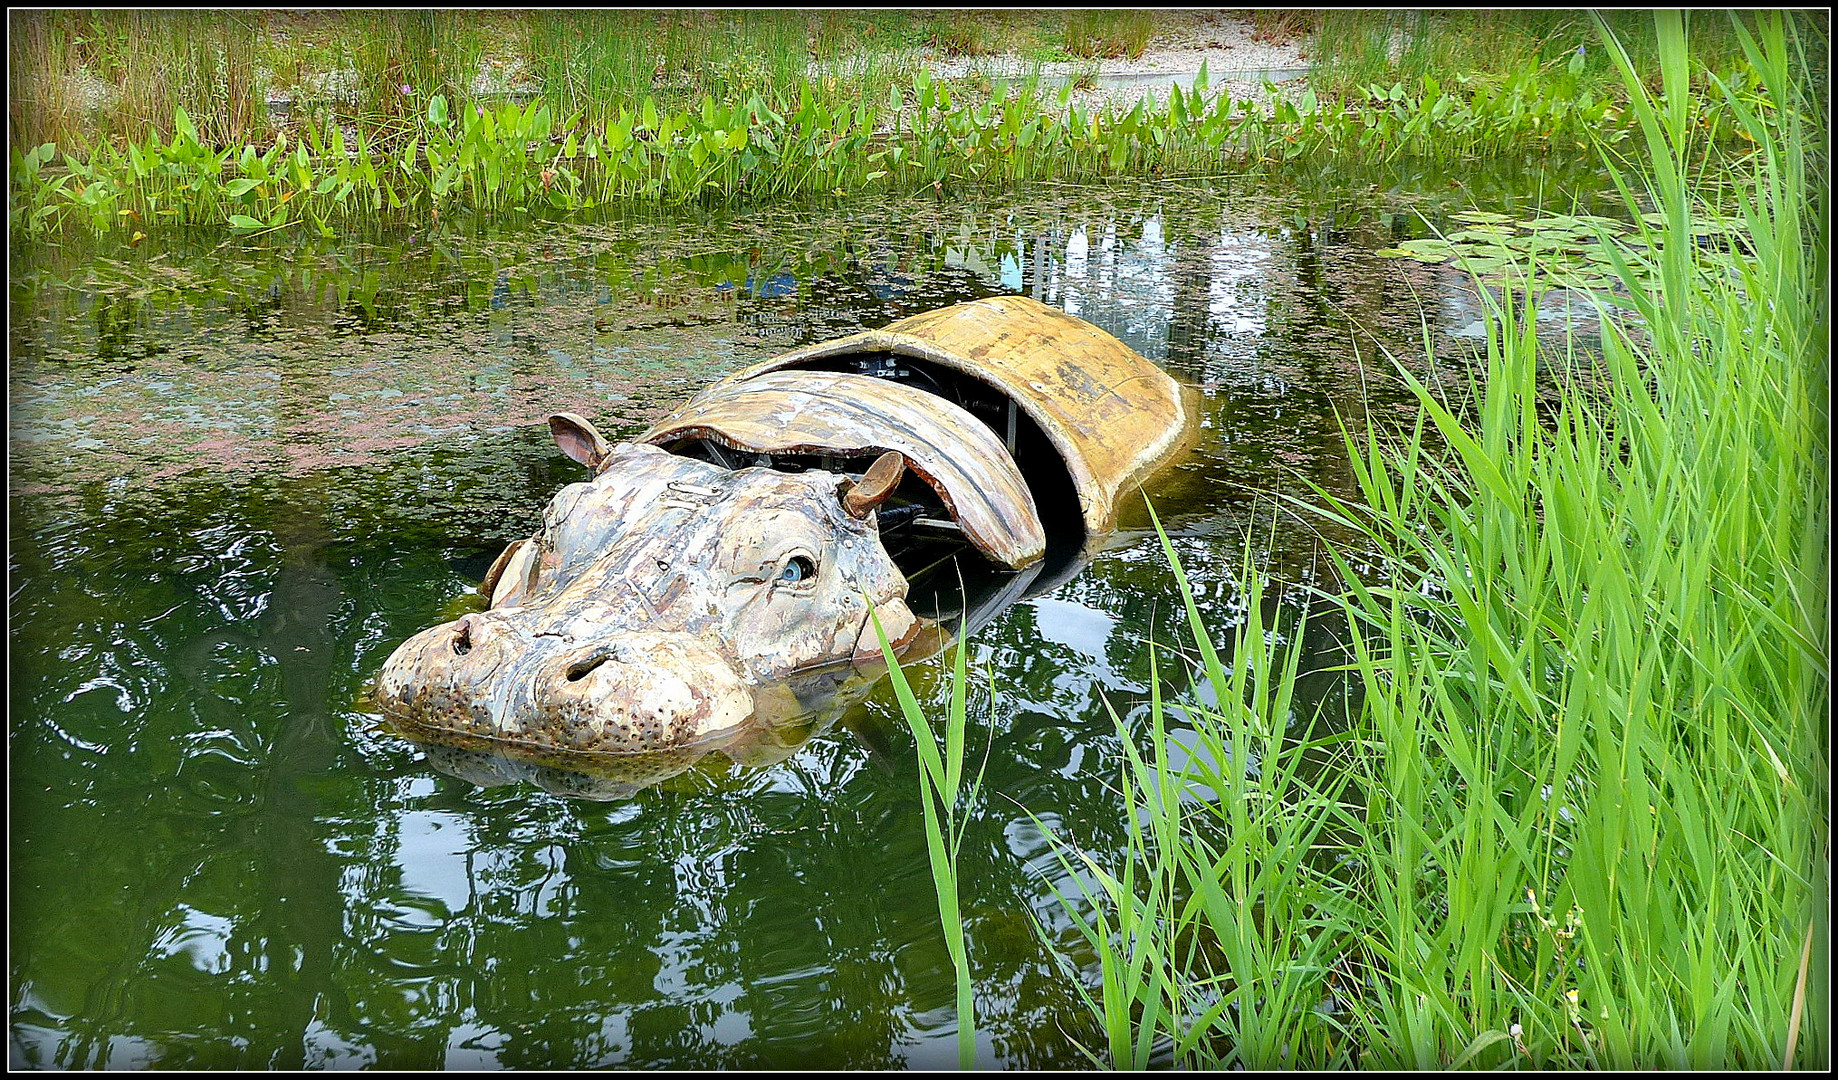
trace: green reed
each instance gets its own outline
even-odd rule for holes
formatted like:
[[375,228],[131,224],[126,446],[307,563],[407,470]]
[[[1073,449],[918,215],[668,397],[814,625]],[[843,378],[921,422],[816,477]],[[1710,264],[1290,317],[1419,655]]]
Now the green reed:
[[[1343,9],[1323,12],[1311,51],[1317,63],[1312,83],[1323,97],[1342,99],[1369,85],[1417,84],[1427,75],[1443,80],[1456,71],[1490,81],[1519,72],[1533,72],[1567,92],[1620,97],[1623,80],[1608,53],[1601,49],[1595,14],[1580,9],[1517,9],[1405,10]],[[1708,72],[1726,71],[1740,65],[1744,57],[1726,14],[1719,12],[1697,18],[1691,44]],[[1659,62],[1651,16],[1645,11],[1613,10],[1601,14],[1642,72],[1655,72]],[[1694,88],[1709,92],[1710,83],[1700,78]]]
[[961,914],[956,863],[968,823],[968,808],[975,803],[982,778],[981,770],[965,787],[963,770],[966,745],[966,643],[959,641],[954,651],[951,687],[942,743],[931,729],[878,619],[871,609],[870,613],[901,712],[913,734],[921,766],[920,779],[927,847],[946,944],[956,977],[957,1044],[960,1069],[972,1069],[976,1063],[974,990]]
[[[1263,582],[1248,561],[1242,569],[1247,617],[1233,630],[1227,666],[1215,647],[1173,546],[1157,518],[1155,526],[1187,616],[1191,647],[1182,659],[1204,674],[1218,706],[1163,700],[1157,648],[1150,643],[1151,690],[1146,731],[1133,731],[1112,712],[1126,755],[1118,785],[1129,830],[1123,865],[1103,866],[1068,838],[1054,836],[1057,856],[1069,879],[1096,881],[1100,895],[1075,897],[1054,892],[1099,960],[1099,991],[1084,996],[1107,1036],[1103,1052],[1084,1048],[1095,1064],[1138,1069],[1161,1063],[1183,1068],[1271,1067],[1309,1060],[1325,1046],[1327,1064],[1350,1062],[1331,1016],[1320,1009],[1344,942],[1344,929],[1325,917],[1335,889],[1332,865],[1318,857],[1348,816],[1347,772],[1321,772],[1320,760],[1337,755],[1338,734],[1315,734],[1317,717],[1293,716],[1301,650],[1282,650],[1265,619]],[[1171,718],[1190,731],[1188,762],[1177,769],[1167,757]],[[1306,621],[1289,631],[1299,639]]]
[[[1202,748],[1177,769],[1166,754],[1169,709],[1156,683],[1143,729],[1127,729],[1120,792],[1131,827],[1128,857],[1105,866],[1058,837],[1065,869],[1097,884],[1091,895],[1059,896],[1098,957],[1089,1003],[1107,1044],[1088,1050],[1098,1064],[1277,1067],[1818,1068],[1829,1067],[1829,411],[1829,178],[1823,167],[1824,107],[1802,66],[1824,43],[1801,41],[1777,15],[1736,37],[1778,107],[1758,109],[1727,79],[1712,82],[1753,148],[1734,196],[1745,242],[1729,257],[1707,258],[1689,240],[1708,208],[1695,185],[1689,54],[1679,16],[1658,16],[1661,86],[1650,95],[1606,26],[1601,39],[1622,72],[1651,168],[1620,175],[1631,214],[1654,206],[1669,243],[1621,249],[1615,272],[1641,323],[1626,328],[1604,313],[1600,357],[1541,344],[1535,333],[1538,270],[1492,306],[1485,369],[1461,413],[1400,367],[1422,417],[1400,437],[1347,433],[1358,496],[1298,505],[1363,535],[1365,550],[1334,555],[1346,592],[1325,595],[1352,627],[1347,673],[1360,694],[1352,725],[1336,736],[1288,723],[1299,660],[1267,643],[1257,573],[1243,569],[1249,603],[1226,667],[1198,615],[1172,547],[1162,540],[1188,612],[1193,661],[1211,682],[1216,708],[1180,705]],[[1561,380],[1554,416],[1537,405],[1540,364],[1592,377]]]
[[600,10],[532,13],[527,23],[528,51],[547,102],[557,115],[580,111],[589,121],[602,121],[622,110],[637,110],[648,97],[667,113],[693,107],[703,96],[728,97],[736,87],[772,100],[794,95],[806,81],[807,47],[812,31],[810,13],[795,11],[640,11]]
[[1067,13],[1065,31],[1065,50],[1073,56],[1097,58],[1110,57],[1139,58],[1146,49],[1153,33],[1153,21],[1150,12],[1139,10],[1118,11],[1073,11]]

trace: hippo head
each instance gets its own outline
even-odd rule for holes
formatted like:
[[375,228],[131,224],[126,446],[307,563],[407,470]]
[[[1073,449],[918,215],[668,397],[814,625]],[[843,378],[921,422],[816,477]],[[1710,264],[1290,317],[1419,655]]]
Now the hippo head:
[[884,454],[859,478],[819,470],[792,472],[756,467],[729,469],[642,444],[607,445],[584,419],[561,413],[550,421],[558,443],[567,454],[597,470],[592,480],[566,486],[549,502],[538,534],[507,549],[486,579],[492,607],[418,633],[393,652],[371,692],[378,707],[404,733],[544,751],[653,754],[698,746],[737,727],[763,709],[783,709],[782,682],[814,667],[881,656],[875,621],[896,649],[913,639],[920,625],[904,602],[908,583],[880,543],[875,509],[898,485],[904,466],[899,453]]

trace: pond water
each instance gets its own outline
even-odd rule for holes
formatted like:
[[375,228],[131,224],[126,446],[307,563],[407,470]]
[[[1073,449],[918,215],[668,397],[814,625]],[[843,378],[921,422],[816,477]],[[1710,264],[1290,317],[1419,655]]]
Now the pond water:
[[[445,774],[365,711],[361,690],[398,642],[447,616],[507,541],[530,534],[549,495],[584,474],[553,447],[543,418],[565,408],[627,437],[714,377],[778,352],[968,298],[1024,292],[1100,325],[1196,388],[1204,408],[1196,451],[1149,486],[1217,637],[1243,617],[1242,566],[1290,587],[1315,579],[1318,526],[1270,513],[1270,494],[1350,489],[1339,428],[1407,420],[1411,409],[1385,354],[1443,385],[1465,384],[1479,309],[1457,273],[1372,254],[1462,209],[1577,211],[1601,181],[1540,163],[1494,174],[1336,175],[1282,187],[1175,179],[1107,188],[1040,185],[1012,193],[496,226],[488,221],[333,239],[186,239],[154,251],[107,243],[12,250],[9,347],[10,1063],[15,1067],[915,1067],[955,1064],[954,986],[928,871],[914,747],[886,687],[769,766],[743,767],[718,757],[622,800],[570,800],[525,783],[482,788]],[[959,863],[983,1065],[1073,1068],[1099,1036],[1077,995],[1098,973],[1053,892],[1077,895],[1042,827],[1106,861],[1124,846],[1115,712],[1138,719],[1148,695],[1148,645],[1186,641],[1171,572],[1137,505],[1113,543],[1071,582],[1010,607],[968,642],[992,693],[973,694],[970,744],[988,771]],[[934,660],[909,672],[936,715],[946,687]],[[1275,588],[1271,617],[1293,632],[1302,590]],[[1319,625],[1293,644],[1330,660],[1334,636]],[[1186,693],[1192,674],[1162,651],[1169,693]]]

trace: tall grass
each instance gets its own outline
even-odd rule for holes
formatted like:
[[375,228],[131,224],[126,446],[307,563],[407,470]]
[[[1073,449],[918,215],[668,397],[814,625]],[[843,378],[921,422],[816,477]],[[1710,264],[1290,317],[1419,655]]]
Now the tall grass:
[[[1443,80],[1461,72],[1482,83],[1493,83],[1519,72],[1538,72],[1542,78],[1569,82],[1596,95],[1619,95],[1623,81],[1613,60],[1600,46],[1596,16],[1578,9],[1363,10],[1342,9],[1323,12],[1312,51],[1317,65],[1311,81],[1320,96],[1341,99],[1373,83],[1418,85],[1425,76]],[[1725,71],[1744,59],[1728,15],[1720,12],[1698,16],[1692,46],[1705,71]],[[1658,72],[1657,42],[1649,13],[1627,10],[1601,13],[1642,74]],[[1700,74],[1697,89],[1708,91],[1711,85]]]
[[[1156,519],[1156,529],[1187,616],[1193,652],[1184,659],[1202,671],[1218,707],[1163,701],[1153,645],[1147,731],[1133,732],[1113,713],[1126,755],[1118,785],[1129,830],[1124,864],[1106,867],[1063,838],[1055,837],[1057,855],[1068,879],[1097,881],[1099,896],[1056,895],[1100,961],[1098,990],[1083,995],[1107,1036],[1105,1048],[1083,1048],[1095,1064],[1134,1069],[1163,1064],[1186,1068],[1282,1066],[1327,1052],[1318,1064],[1347,1065],[1353,1060],[1323,1004],[1343,936],[1324,918],[1335,887],[1333,862],[1319,857],[1347,815],[1347,772],[1320,774],[1318,760],[1341,740],[1330,717],[1293,716],[1301,650],[1280,648],[1265,622],[1263,583],[1246,559],[1246,617],[1232,632],[1227,666],[1214,645],[1172,544]],[[1189,730],[1195,750],[1179,770],[1166,757],[1170,718]]]
[[[1805,43],[1776,14],[1734,34],[1773,102],[1759,109],[1737,88],[1713,80],[1754,149],[1736,191],[1747,247],[1712,259],[1688,241],[1704,206],[1692,172],[1691,69],[1682,20],[1659,15],[1660,93],[1649,93],[1606,26],[1601,40],[1626,82],[1651,169],[1621,176],[1630,213],[1654,211],[1668,242],[1624,251],[1616,269],[1641,326],[1603,321],[1601,378],[1563,384],[1554,418],[1539,415],[1535,287],[1494,304],[1484,378],[1462,414],[1399,368],[1423,409],[1417,426],[1394,441],[1373,432],[1346,437],[1360,496],[1308,505],[1364,536],[1375,571],[1338,556],[1359,712],[1335,746],[1284,736],[1297,663],[1269,650],[1255,618],[1239,628],[1229,672],[1189,604],[1192,640],[1220,707],[1186,707],[1205,748],[1178,770],[1165,754],[1164,702],[1150,703],[1146,754],[1127,753],[1121,787],[1132,822],[1130,859],[1109,867],[1060,848],[1099,889],[1062,899],[1101,958],[1090,1006],[1108,1034],[1094,1061],[1137,1068],[1161,1052],[1177,1064],[1263,1067],[1816,1068],[1829,1067],[1829,263],[1824,97],[1807,91]],[[1305,770],[1302,754],[1331,751],[1338,769]]]
[[1065,31],[1066,51],[1074,57],[1138,59],[1146,49],[1153,32],[1153,22],[1149,12],[1138,10],[1120,11],[1073,11],[1067,13]]
[[769,101],[794,97],[806,78],[812,13],[768,10],[727,12],[589,10],[532,15],[527,26],[529,52],[545,98],[556,113],[580,112],[595,123],[638,108],[649,97],[667,111],[683,110],[705,95],[732,98],[756,94]]
[[81,106],[71,81],[65,73],[74,67],[70,57],[74,51],[66,24],[52,12],[20,12],[9,19],[8,109],[10,138],[29,145],[66,141],[81,123]]
[[[10,136],[15,146],[55,141],[89,147],[113,138],[143,139],[149,131],[163,136],[173,129],[175,109],[185,109],[206,140],[227,143],[257,138],[266,133],[265,87],[257,65],[258,44],[255,17],[245,12],[148,11],[124,10],[85,12],[49,10],[9,14]],[[98,93],[107,95],[107,107],[93,105],[85,99]]]
[[385,146],[415,129],[429,99],[439,95],[460,110],[471,104],[484,47],[480,31],[464,12],[428,10],[374,10],[349,13],[352,35],[342,46],[355,81],[351,95],[330,110],[340,123],[366,128]]
[[967,823],[967,808],[975,803],[982,776],[980,769],[966,788],[963,770],[966,746],[966,644],[960,641],[954,650],[951,689],[942,742],[931,730],[877,616],[871,609],[870,614],[900,708],[914,737],[921,766],[921,795],[930,869],[934,880],[942,925],[955,976],[959,1068],[967,1070],[975,1067],[976,1052],[974,986],[969,969],[967,945],[961,918],[956,863]]

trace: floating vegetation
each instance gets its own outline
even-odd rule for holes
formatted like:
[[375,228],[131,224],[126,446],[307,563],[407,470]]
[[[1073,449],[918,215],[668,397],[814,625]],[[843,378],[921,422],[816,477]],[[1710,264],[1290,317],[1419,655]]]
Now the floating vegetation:
[[[1598,294],[1611,300],[1626,270],[1639,280],[1649,280],[1668,241],[1668,223],[1662,215],[1649,213],[1634,221],[1591,215],[1547,215],[1522,220],[1495,212],[1469,211],[1450,215],[1462,227],[1443,236],[1405,240],[1376,254],[1428,263],[1458,263],[1484,284],[1499,287],[1523,286],[1535,278],[1540,286],[1566,288]],[[1705,272],[1733,272],[1737,267],[1730,254],[1753,249],[1741,223],[1730,219],[1695,217],[1686,231],[1694,250],[1694,263]]]

